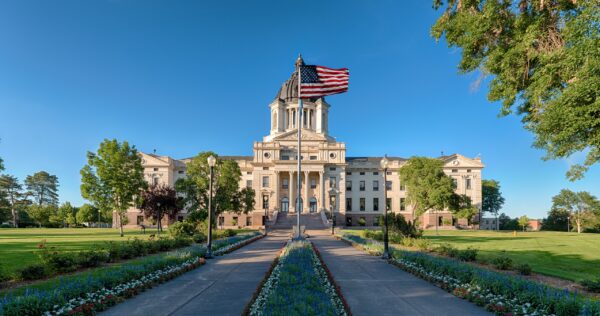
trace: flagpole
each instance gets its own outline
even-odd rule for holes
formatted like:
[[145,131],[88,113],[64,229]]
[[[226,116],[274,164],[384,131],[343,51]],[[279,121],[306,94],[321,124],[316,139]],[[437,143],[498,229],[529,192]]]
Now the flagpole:
[[302,121],[303,103],[301,97],[301,69],[302,65],[299,61],[297,70],[298,72],[298,122],[297,126],[298,130],[297,159],[297,166],[298,174],[296,198],[297,226],[297,238],[300,239],[301,237],[300,225],[301,199],[301,168],[301,159],[302,161],[301,152],[301,139]]

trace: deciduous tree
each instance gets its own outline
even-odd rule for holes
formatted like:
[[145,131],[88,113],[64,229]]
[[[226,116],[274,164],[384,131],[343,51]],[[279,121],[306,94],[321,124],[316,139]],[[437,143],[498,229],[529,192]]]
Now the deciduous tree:
[[115,211],[118,217],[118,222],[121,238],[123,235],[123,226],[126,210],[133,205],[134,199],[147,185],[143,176],[143,167],[141,162],[141,158],[134,146],[130,146],[127,141],[120,143],[115,139],[111,140],[106,140],[101,143],[97,153],[87,152],[88,163],[81,171],[82,180],[81,189],[82,196],[90,201],[98,208],[103,211]]
[[51,218],[57,215],[58,211],[58,207],[54,205],[44,205],[32,204],[27,209],[27,213],[31,219],[32,219],[41,227],[55,226],[61,223],[55,223],[51,222]]
[[525,231],[529,225],[529,221],[530,219],[525,215],[524,215],[518,218],[518,225],[522,227],[523,231]]
[[32,198],[34,203],[40,206],[45,205],[58,205],[58,179],[56,175],[51,175],[45,171],[41,171],[31,175],[27,176],[24,182],[27,189],[27,194]]
[[559,194],[553,197],[553,201],[552,210],[562,210],[568,212],[570,215],[571,221],[574,223],[578,233],[581,233],[585,225],[594,225],[600,212],[600,201],[594,196],[588,192],[584,191],[578,192],[574,192],[567,189],[562,189]]
[[469,226],[474,216],[478,214],[478,210],[476,206],[472,205],[472,201],[470,197],[466,195],[453,194],[450,200],[449,206],[449,210],[453,213],[456,218],[466,218]]
[[174,220],[182,208],[182,202],[174,188],[163,184],[156,185],[153,185],[143,191],[140,196],[141,200],[140,209],[146,217],[151,218],[157,222],[157,231],[159,234],[162,230],[162,220],[166,215],[169,220]]
[[564,209],[558,209],[552,208],[548,213],[547,218],[543,220],[541,229],[549,231],[567,231],[569,225],[568,225],[570,213]]
[[400,170],[400,181],[406,186],[407,192],[407,202],[411,204],[413,208],[413,220],[428,211],[432,211],[443,210],[449,207],[454,194],[454,185],[451,178],[446,175],[443,171],[443,162],[437,159],[422,157],[411,157],[408,161]]
[[235,161],[219,159],[215,153],[209,151],[200,153],[187,164],[187,177],[176,182],[176,191],[184,195],[184,203],[189,211],[193,213],[192,216],[201,220],[207,217],[210,172],[207,160],[209,156],[213,155],[217,160],[214,170],[213,195],[213,210],[215,215],[228,211],[240,213],[252,210],[254,206],[254,190],[239,190],[239,182],[241,178],[241,172],[238,165]]
[[460,73],[478,71],[484,76],[492,75],[489,87],[489,101],[502,101],[501,115],[507,115],[515,111],[522,116],[522,122],[535,136],[534,146],[546,150],[545,159],[566,158],[577,152],[589,150],[583,163],[572,167],[566,176],[571,180],[579,179],[589,167],[600,161],[600,101],[598,97],[600,89],[600,30],[597,23],[600,19],[600,7],[597,0],[567,0],[555,1],[533,0],[434,0],[434,8],[438,9],[444,7],[444,11],[431,30],[433,36],[437,41],[444,36],[448,46],[462,48],[462,58],[458,66]]
[[494,180],[482,180],[482,212],[486,212],[494,215],[496,219],[496,230],[499,230],[499,226],[498,215],[505,201],[501,193],[500,189],[500,185],[498,181]]
[[100,216],[99,211],[97,208],[90,204],[87,204],[87,203],[79,207],[76,217],[78,223],[89,223],[98,222],[101,220]]

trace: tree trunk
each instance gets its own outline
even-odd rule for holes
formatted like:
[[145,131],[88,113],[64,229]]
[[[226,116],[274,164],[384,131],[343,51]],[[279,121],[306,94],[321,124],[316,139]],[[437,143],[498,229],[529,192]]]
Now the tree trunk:
[[18,215],[16,209],[15,210],[14,205],[11,205],[11,212],[13,219],[13,226],[16,228],[18,228]]
[[121,213],[118,213],[119,217],[119,223],[120,237],[124,237],[123,224],[123,217]]
[[578,218],[576,218],[577,232],[580,233],[581,233],[581,220],[578,216]]
[[495,218],[496,222],[496,231],[499,231],[499,223],[497,213],[496,214]]

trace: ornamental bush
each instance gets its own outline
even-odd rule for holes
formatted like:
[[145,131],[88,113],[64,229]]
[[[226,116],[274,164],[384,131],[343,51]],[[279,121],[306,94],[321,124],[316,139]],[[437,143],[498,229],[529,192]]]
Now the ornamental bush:
[[503,270],[507,270],[511,268],[513,263],[511,258],[508,257],[504,255],[492,259],[491,263],[498,269]]
[[75,271],[78,267],[78,254],[75,252],[61,252],[54,250],[54,247],[49,248],[51,249],[43,248],[40,257],[42,262],[53,270],[59,272],[70,272]]
[[88,250],[79,252],[77,260],[80,266],[85,268],[90,267],[96,267],[105,262],[109,262],[109,253],[105,250]]
[[520,264],[515,267],[519,274],[524,275],[530,275],[532,271],[532,269],[530,265],[526,263],[522,264]]
[[181,221],[183,222],[178,222],[174,223],[169,226],[169,234],[174,237],[176,238],[185,237],[192,237],[195,233],[199,232],[194,224],[194,223],[187,221]]
[[595,279],[597,280],[583,280],[581,283],[586,289],[587,290],[591,292],[600,293],[600,279]]
[[469,247],[466,249],[462,250],[458,250],[456,256],[459,260],[464,261],[475,261],[477,256],[478,250],[478,249],[473,248]]
[[33,265],[28,265],[21,268],[17,270],[17,275],[20,280],[34,280],[41,279],[49,275],[48,271],[45,265],[43,264],[31,264]]

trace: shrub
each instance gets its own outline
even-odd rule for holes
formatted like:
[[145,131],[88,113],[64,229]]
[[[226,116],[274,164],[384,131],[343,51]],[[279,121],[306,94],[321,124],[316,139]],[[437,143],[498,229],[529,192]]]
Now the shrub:
[[151,241],[144,241],[137,238],[134,238],[125,244],[132,254],[133,257],[137,257],[144,256],[148,254],[148,248],[147,244],[153,242]]
[[73,252],[60,252],[56,251],[52,249],[44,249],[40,256],[43,263],[50,267],[54,270],[58,272],[70,272],[75,271],[78,267],[78,254]]
[[443,244],[441,244],[437,246],[436,252],[440,253],[440,254],[452,257],[454,256],[451,254],[456,254],[456,250],[457,251],[452,245],[445,243]]
[[359,218],[358,222],[359,226],[366,226],[366,220],[363,218]]
[[585,280],[580,283],[587,289],[585,290],[587,290],[591,292],[600,293],[600,279],[595,279],[597,280]]
[[507,270],[511,268],[512,266],[512,259],[506,256],[503,255],[492,259],[491,263],[498,269],[503,270]]
[[24,267],[17,270],[17,275],[19,279],[24,280],[35,280],[40,279],[45,277],[49,274],[47,268],[42,264],[33,264]]
[[197,233],[193,235],[192,239],[193,239],[195,243],[203,243],[207,241],[207,237],[202,233]]
[[169,234],[175,238],[180,237],[192,237],[197,231],[197,230],[196,226],[192,223],[187,221],[182,221],[184,222],[176,222],[169,226]]
[[0,283],[10,280],[12,278],[10,274],[6,271],[2,265],[0,263]]
[[85,267],[96,267],[100,265],[100,264],[109,260],[109,255],[107,251],[101,250],[89,250],[87,251],[83,251],[78,253],[78,262],[80,266]]
[[[388,222],[390,231],[393,232],[398,233],[406,237],[412,237],[414,238],[421,237],[423,232],[422,230],[418,228],[416,221],[407,221],[402,214],[388,213]],[[381,215],[379,226],[385,226],[385,218]]]
[[377,231],[373,230],[362,230],[361,233],[362,237],[370,239],[378,240],[379,241],[383,241],[383,232],[378,230]]
[[522,264],[520,264],[515,267],[516,270],[522,275],[530,275],[532,271],[532,269],[530,265],[526,263]]
[[469,247],[469,248],[463,250],[459,250],[457,253],[457,258],[462,261],[475,261],[477,256],[478,250],[478,249],[473,248]]
[[420,250],[425,251],[429,250],[429,249],[431,245],[430,241],[427,239],[420,238],[415,240],[415,246]]
[[11,228],[11,225],[4,223],[2,224],[0,224],[0,228]]

